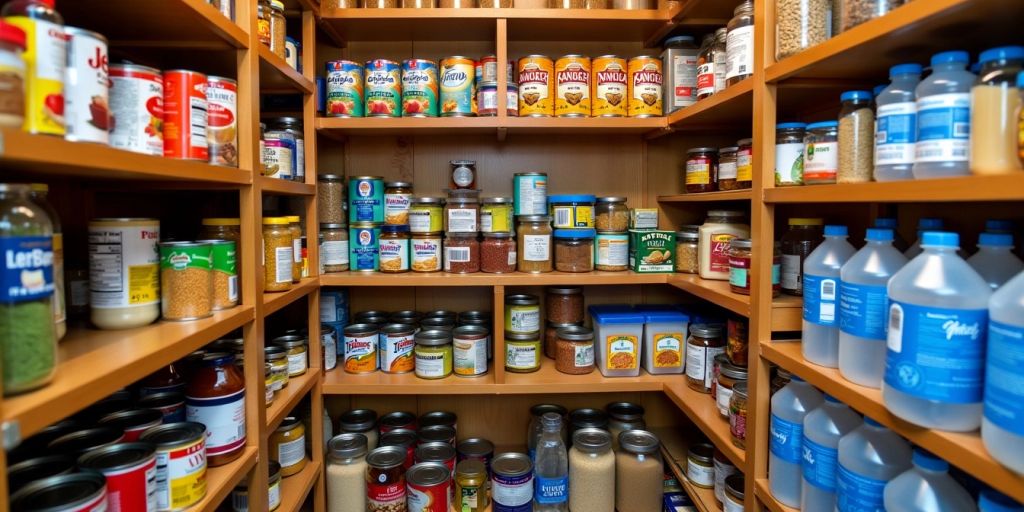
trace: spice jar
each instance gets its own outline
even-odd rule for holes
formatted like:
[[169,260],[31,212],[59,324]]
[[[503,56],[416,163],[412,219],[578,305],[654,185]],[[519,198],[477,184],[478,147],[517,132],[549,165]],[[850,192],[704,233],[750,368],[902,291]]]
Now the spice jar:
[[733,393],[730,399],[729,412],[729,419],[731,439],[733,444],[738,448],[745,449],[745,442],[747,411],[748,393],[748,382],[739,382],[733,386]]
[[728,262],[729,260],[729,277],[730,289],[733,293],[737,293],[745,295],[750,295],[750,272],[752,260],[752,240],[735,238],[729,244]]
[[444,230],[444,221],[443,223],[445,199],[438,197],[415,197],[410,200],[409,223],[411,233],[436,233]]
[[594,334],[592,329],[579,326],[559,328],[556,333],[558,339],[556,350],[556,368],[559,372],[572,375],[590,374],[595,369],[594,356]]
[[804,170],[805,130],[807,126],[806,123],[790,122],[776,124],[776,139],[774,173],[775,185],[779,187],[786,186],[798,186],[804,184]]
[[575,324],[584,322],[584,304],[583,289],[579,287],[550,287],[546,288],[545,305],[546,321],[553,323],[570,323]]
[[450,330],[432,329],[434,330],[422,330],[415,334],[414,363],[416,376],[425,379],[439,379],[450,376],[453,372],[453,357],[452,334]]
[[290,334],[274,338],[273,344],[281,347],[286,350],[288,365],[288,372],[289,378],[296,377],[305,374],[308,368],[308,341],[304,336],[295,334]]
[[746,382],[748,377],[747,369],[734,365],[727,361],[725,361],[720,364],[716,387],[716,400],[720,414],[727,419],[729,415],[729,406],[734,387],[738,382]]
[[615,502],[617,511],[634,510],[652,511],[659,510],[662,506],[664,467],[660,452],[660,441],[653,433],[643,430],[631,430],[620,435],[619,440],[620,449],[616,455],[616,471]]
[[816,184],[832,184],[836,183],[838,167],[838,121],[822,121],[807,125],[807,132],[804,138],[803,173],[804,183],[811,185]]
[[271,37],[269,42],[269,46],[272,53],[283,59],[286,55],[285,42],[287,30],[286,25],[286,20],[284,14],[284,5],[282,1],[278,0],[270,0],[270,27]]
[[552,238],[551,217],[547,215],[522,215],[518,217],[517,238],[517,264],[519,272],[536,273],[551,272],[553,268],[552,255]]
[[257,32],[260,43],[269,47],[272,39],[271,22],[271,11],[270,0],[258,0],[257,9]]
[[789,229],[783,236],[781,240],[781,291],[791,295],[802,296],[803,262],[809,255],[823,240],[823,221],[819,218],[790,218],[788,221]]
[[869,91],[848,91],[840,94],[841,106],[839,116],[838,139],[838,160],[837,183],[856,183],[872,181],[874,166],[874,141],[875,115],[872,107],[873,97]]
[[489,501],[487,489],[487,468],[482,461],[474,459],[469,459],[458,462],[455,472],[455,498],[454,509],[464,512],[483,512],[489,508]]
[[348,231],[345,225],[341,223],[324,223],[319,225],[321,238],[319,255],[322,272],[327,273],[343,272],[349,270],[349,246]]
[[364,476],[368,468],[366,461],[368,446],[366,437],[357,433],[343,433],[328,440],[326,463],[326,472],[327,508],[333,512],[365,512],[366,508],[367,484]]
[[366,458],[367,467],[365,477],[367,491],[366,502],[366,510],[406,512],[406,485],[405,478],[407,450],[404,446],[382,446],[369,452]]
[[554,269],[561,272],[590,272],[594,270],[594,238],[596,233],[594,229],[556,229],[554,233]]
[[697,147],[687,150],[684,184],[686,193],[695,193],[712,192],[717,190],[718,158],[718,150],[710,147]]
[[[206,446],[207,464],[212,467],[226,464],[238,458],[245,448],[245,382],[241,372],[235,364],[235,355],[226,353],[211,353],[203,356],[199,366],[189,378],[185,391],[187,421],[206,424]],[[218,418],[231,418],[227,421],[210,421]]]
[[700,233],[691,231],[676,231],[676,256],[675,271],[680,273],[697,274],[700,269],[698,258],[699,248],[698,242]]
[[568,452],[569,462],[569,510],[594,511],[610,509],[614,500],[615,478],[615,455],[612,451],[611,435],[605,430],[598,428],[581,428],[572,433],[572,446]]
[[272,373],[271,378],[275,392],[284,388],[287,384],[289,380],[289,367],[287,350],[282,347],[274,345],[269,345],[264,348],[264,357],[268,364],[270,364]]
[[381,229],[381,234],[379,238],[379,270],[383,273],[403,273],[410,271],[410,262],[409,249],[410,237],[407,225],[384,225]]
[[687,478],[694,486],[705,489],[714,489],[714,463],[713,461],[714,449],[713,445],[706,443],[698,443],[690,446],[688,451],[686,472]]
[[626,232],[629,227],[629,209],[626,203],[627,199],[624,197],[597,197],[595,207],[595,228],[600,232]]
[[602,271],[623,271],[628,270],[629,235],[624,232],[614,232],[598,231],[595,237],[595,247],[594,254],[595,264],[594,269]]
[[292,285],[293,261],[293,235],[286,217],[265,217],[263,221],[264,265],[264,291],[270,292],[285,291],[291,289]]
[[732,146],[730,147],[723,147],[718,150],[719,157],[717,186],[719,190],[735,190],[740,188],[737,184],[737,156],[738,146]]
[[480,210],[480,231],[484,233],[506,232],[511,233],[513,230],[513,198],[509,197],[489,197],[482,199]]
[[833,15],[833,2],[829,0],[780,0],[775,7],[776,31],[776,60],[780,60],[793,55],[825,41],[832,35],[831,19]]
[[505,371],[516,373],[529,373],[539,370],[542,350],[540,339],[540,330],[526,334],[506,332],[505,337],[506,346],[505,363]]
[[480,271],[480,246],[475,233],[448,234],[444,243],[444,271],[451,273],[474,273]]
[[270,459],[280,464],[282,477],[287,477],[301,472],[305,467],[308,461],[305,446],[305,428],[302,421],[297,417],[290,416],[282,420],[281,424],[270,436],[268,441],[270,453]]
[[484,232],[483,240],[480,244],[480,271],[488,273],[510,273],[516,271],[516,243],[511,232]]
[[710,210],[704,224],[699,227],[699,247],[698,256],[700,277],[705,279],[722,280],[729,280],[728,246],[731,240],[737,238],[750,238],[749,225],[740,223],[744,216],[744,212],[725,210]]
[[687,383],[690,388],[696,391],[707,394],[711,392],[713,368],[712,364],[716,355],[724,353],[726,344],[722,334],[722,326],[714,324],[691,324],[689,328],[690,334],[687,340],[686,353],[686,369]]
[[297,283],[301,281],[303,269],[302,248],[302,242],[303,236],[301,224],[301,220],[299,216],[287,216],[292,237],[293,243],[293,256],[292,277],[293,283]]
[[208,317],[212,315],[213,307],[213,255],[211,243],[187,242],[162,242],[160,246],[161,315],[165,320],[184,321]]
[[745,368],[748,363],[748,347],[749,327],[748,320],[741,318],[730,318],[727,322],[727,343],[726,354],[729,362],[736,366]]
[[444,225],[444,229],[448,234],[457,233],[469,233],[476,234],[479,230],[478,222],[479,212],[479,206],[478,202],[475,198],[459,197],[449,197],[445,206]]
[[317,176],[317,200],[318,222],[325,224],[344,224],[346,218],[345,211],[346,207],[345,200],[345,189],[343,176],[331,174],[321,174]]
[[552,359],[556,359],[557,355],[557,344],[558,340],[557,331],[561,328],[566,327],[583,326],[583,321],[575,323],[557,323],[547,322],[545,329],[543,347],[545,357]]
[[409,224],[409,209],[413,191],[412,183],[407,182],[395,181],[395,182],[386,182],[384,194],[384,220],[385,224],[398,225],[405,225]]
[[737,174],[736,189],[748,189],[752,187],[753,167],[753,150],[752,152],[753,141],[752,137],[738,140],[737,145],[738,148],[736,156],[737,162]]

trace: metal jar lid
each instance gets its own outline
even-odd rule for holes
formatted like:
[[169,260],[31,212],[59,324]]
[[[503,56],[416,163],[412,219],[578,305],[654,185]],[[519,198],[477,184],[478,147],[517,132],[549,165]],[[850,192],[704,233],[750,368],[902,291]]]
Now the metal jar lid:
[[140,463],[155,457],[155,449],[152,444],[144,442],[133,442],[107,446],[90,451],[78,458],[78,466],[83,469],[92,469],[102,473],[115,472],[136,466]]
[[419,321],[423,316],[418,312],[413,310],[403,310],[401,311],[394,312],[389,315],[389,320],[396,323],[414,323]]
[[506,331],[504,335],[505,340],[509,342],[516,342],[520,343],[531,342],[539,342],[541,335],[539,331],[531,333],[514,333]]
[[526,454],[509,452],[499,455],[491,461],[491,470],[495,475],[499,475],[506,478],[513,478],[527,475],[532,472],[532,462]]
[[539,305],[539,299],[536,295],[522,294],[514,294],[505,296],[505,305]]
[[456,320],[458,315],[455,311],[445,310],[433,310],[435,311],[430,311],[423,314],[423,318],[442,318],[451,319],[452,321]]
[[287,352],[284,347],[272,345],[267,345],[264,349],[265,358],[269,361],[279,360],[287,357]]
[[438,330],[451,331],[455,326],[455,319],[446,317],[432,317],[428,318],[423,318],[420,322],[421,328],[425,330]]
[[596,197],[596,203],[624,203],[627,201],[627,197],[614,196],[610,196],[606,197]]
[[687,150],[687,154],[702,153],[717,153],[719,149],[712,147],[695,147]]
[[752,249],[753,244],[751,239],[745,239],[733,238],[729,243],[731,248],[732,247],[743,249]]
[[677,240],[695,241],[699,240],[699,233],[694,231],[677,231],[676,234]]
[[556,334],[558,338],[568,341],[592,341],[594,337],[594,333],[592,329],[581,326],[570,326],[557,329]]
[[487,337],[489,334],[489,330],[485,327],[477,325],[464,325],[453,329],[453,337],[458,338],[469,338],[478,339]]
[[317,174],[317,180],[327,182],[340,182],[344,180],[344,178],[342,175],[330,174]]
[[748,377],[748,372],[746,368],[740,367],[732,364],[726,361],[721,363],[719,368],[720,374],[732,379],[740,381],[745,381]]
[[364,434],[358,433],[343,433],[330,439],[328,443],[328,457],[331,462],[341,462],[345,460],[354,458],[361,457],[367,454],[368,446],[368,439]]
[[521,215],[517,217],[519,222],[540,223],[550,223],[552,219],[551,215],[542,215],[532,214],[530,215]]
[[[492,312],[488,311],[473,310],[469,311],[465,311],[458,314],[458,323],[461,325],[485,325],[490,324]],[[510,233],[502,233],[508,235]]]
[[374,317],[383,317],[387,318],[389,316],[389,312],[386,311],[372,310],[358,312],[354,316],[354,323],[375,323],[364,320],[367,318]]
[[442,441],[434,441],[421,444],[414,451],[416,462],[444,462],[455,459],[457,454],[455,448],[449,443]]
[[205,425],[195,422],[179,422],[159,426],[148,429],[140,436],[139,440],[151,443],[160,448],[171,448],[199,441],[205,438],[206,434],[206,429]]
[[689,329],[691,335],[702,338],[719,338],[722,336],[723,332],[722,326],[717,324],[691,324]]
[[282,421],[275,431],[278,432],[287,432],[302,424],[301,420],[297,417],[293,416],[286,416]]
[[414,333],[416,329],[415,324],[405,323],[393,323],[386,325],[380,329],[380,332],[387,335],[410,335]]
[[410,200],[410,204],[433,206],[435,205],[438,206],[445,204],[445,199],[441,197],[414,197]]
[[102,500],[106,490],[106,478],[100,473],[90,471],[77,473],[58,475],[29,483],[9,497],[11,510],[28,510],[40,512],[55,512],[67,510],[78,510],[98,499]]
[[714,450],[714,446],[708,443],[698,443],[690,446],[688,452],[688,458],[698,462],[705,463],[709,465],[713,463]]
[[353,409],[342,414],[339,419],[339,426],[341,431],[348,432],[363,432],[371,430],[375,427],[377,420],[377,415],[375,411],[368,409]]
[[569,423],[574,429],[593,428],[606,429],[609,423],[607,414],[603,410],[592,408],[583,408],[574,410],[569,413]]
[[393,429],[407,428],[407,427],[416,425],[416,417],[413,413],[404,411],[394,411],[380,417],[379,424],[383,427],[387,427]]
[[744,488],[745,482],[743,473],[736,473],[727,477],[724,482],[726,494],[734,498],[734,501],[744,502],[745,497],[745,492]]
[[347,325],[343,330],[344,336],[351,337],[359,337],[377,334],[379,328],[377,324],[363,323]]
[[430,425],[432,426],[422,427],[417,431],[418,441],[420,444],[435,442],[444,442],[449,443],[454,441],[456,434],[456,430],[450,426],[444,425]]
[[481,198],[481,204],[509,204],[513,203],[513,198],[509,197],[499,196],[497,197],[487,197]]
[[572,446],[581,451],[588,453],[602,453],[611,449],[612,443],[611,435],[608,431],[598,428],[582,428],[573,432],[572,442]]
[[455,413],[447,411],[432,411],[423,414],[418,418],[418,427],[425,427],[437,425],[442,425],[451,427],[455,427],[457,423],[457,416]]
[[140,427],[160,425],[162,422],[163,414],[161,411],[153,409],[132,409],[108,414],[99,420],[98,425],[124,431],[129,430],[136,430]]
[[576,295],[584,293],[582,287],[555,287],[554,286],[546,288],[546,293],[554,295]]
[[744,398],[744,399],[748,397],[748,381],[740,381],[735,384],[733,388],[733,395],[739,398]]
[[291,349],[290,348],[308,345],[307,339],[303,336],[299,335],[284,335],[273,339],[272,344]]
[[723,217],[742,218],[746,215],[744,212],[735,210],[710,210],[707,214],[708,217]]
[[530,410],[531,416],[538,418],[547,413],[552,412],[564,417],[568,412],[566,408],[560,405],[554,404],[537,404],[532,406]]
[[[464,458],[483,458],[488,457],[493,454],[495,448],[493,443],[487,439],[479,438],[468,438],[457,443],[457,453]],[[492,467],[493,470],[493,462]]]
[[406,449],[401,446],[383,446],[375,449],[367,454],[366,461],[369,466],[376,469],[387,470],[399,467],[404,464],[406,457]]
[[633,421],[642,420],[645,411],[643,407],[637,404],[626,402],[614,402],[606,405],[606,410],[609,416],[613,419],[621,421]]
[[356,176],[350,178],[350,181],[374,180],[378,180],[383,181],[383,177],[379,176]]
[[452,344],[452,336],[451,331],[440,329],[432,329],[430,330],[422,330],[416,334],[414,340],[416,345],[433,346],[442,346]]
[[456,469],[458,475],[469,477],[482,477],[486,475],[486,467],[482,461],[475,459],[468,459],[458,462]]
[[384,183],[386,188],[410,188],[414,185],[410,182],[398,181],[392,181]]
[[442,484],[448,481],[451,477],[451,471],[444,464],[433,462],[422,462],[414,465],[407,470],[405,476],[407,483],[411,486],[430,487]]
[[622,432],[619,436],[619,444],[622,449],[629,452],[639,454],[645,454],[657,452],[659,450],[660,442],[654,434],[648,431],[642,430],[629,430]]

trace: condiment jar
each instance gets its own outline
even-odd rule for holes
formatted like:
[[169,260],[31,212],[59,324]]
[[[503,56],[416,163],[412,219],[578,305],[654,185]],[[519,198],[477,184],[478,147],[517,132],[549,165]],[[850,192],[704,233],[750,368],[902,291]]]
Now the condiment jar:
[[483,512],[488,508],[489,500],[487,489],[487,469],[482,461],[474,459],[468,459],[457,463],[455,474],[455,501],[454,508],[463,512]]
[[738,367],[746,368],[748,363],[748,347],[749,325],[747,319],[734,317],[727,320],[727,345],[726,354],[729,362]]
[[396,225],[408,225],[409,221],[409,209],[413,191],[412,183],[399,181],[385,183],[384,196],[384,220],[385,224]]
[[698,232],[688,231],[676,231],[676,254],[675,271],[680,273],[697,274],[699,271],[699,236]]
[[731,439],[732,443],[738,448],[745,449],[745,441],[747,414],[748,390],[748,382],[741,381],[734,385],[729,407],[729,419]]
[[686,368],[687,384],[691,389],[706,394],[711,392],[713,369],[712,364],[716,355],[724,353],[726,344],[722,334],[722,326],[713,324],[690,324],[690,335],[687,340],[686,355]]
[[288,365],[288,372],[289,378],[300,376],[306,373],[308,369],[308,357],[307,340],[304,336],[291,334],[278,337],[273,339],[273,344],[283,348],[286,350]]
[[582,287],[569,287],[559,286],[557,287],[547,287],[545,297],[545,320],[551,323],[566,324],[575,324],[584,322],[584,300]]
[[545,357],[553,360],[557,358],[557,348],[558,340],[557,331],[564,327],[582,326],[584,322],[569,323],[557,323],[547,322],[544,332],[543,347]]
[[729,87],[753,75],[754,53],[755,49],[754,40],[754,0],[745,0],[734,9],[734,16],[727,24],[726,48],[727,62],[726,80]]
[[803,173],[804,183],[811,185],[816,184],[833,184],[837,181],[839,144],[838,140],[838,121],[822,121],[807,125],[807,132],[804,138]]
[[299,283],[302,277],[303,269],[302,246],[303,232],[301,224],[301,218],[298,216],[286,216],[292,236],[293,253],[292,279],[293,283]]
[[440,379],[450,376],[453,372],[453,357],[452,334],[450,330],[431,329],[433,330],[422,330],[415,334],[414,360],[415,374],[418,378],[429,379]]
[[745,213],[740,211],[720,210],[710,210],[704,224],[699,227],[699,252],[698,256],[700,277],[704,279],[723,280],[729,280],[728,246],[730,241],[735,238],[750,238],[749,226],[741,223]]
[[453,160],[449,162],[451,167],[450,176],[450,182],[449,184],[451,189],[474,189],[476,185],[476,162],[469,160]]
[[505,332],[505,339],[506,345],[505,364],[506,371],[516,373],[529,373],[539,370],[542,350],[539,332],[524,334]]
[[596,233],[594,229],[556,229],[554,233],[554,269],[561,272],[592,272],[594,268],[594,240]]
[[233,241],[237,244],[241,243],[240,218],[202,218],[202,225],[199,236],[199,240],[226,240]]
[[735,384],[748,381],[748,373],[746,368],[736,366],[726,361],[720,364],[716,390],[716,399],[719,412],[723,417],[728,418],[729,414],[729,406]]
[[797,122],[788,122],[776,124],[776,139],[774,173],[775,185],[779,187],[804,185],[804,157],[805,143],[804,143],[806,124]]
[[724,498],[723,502],[724,512],[741,512],[745,510],[745,476],[740,473],[728,476],[725,480],[724,485]]
[[539,299],[536,295],[524,294],[513,294],[505,296],[505,318],[504,327],[506,333],[523,334],[533,334],[540,332],[541,322]]
[[[203,356],[199,366],[190,377],[185,390],[186,400],[186,415],[187,421],[206,424],[206,444],[207,464],[212,467],[226,464],[238,458],[245,449],[245,382],[241,372],[234,363],[235,355],[225,353],[211,353]],[[225,422],[210,422],[210,418],[233,418]]]
[[404,273],[410,271],[410,237],[408,225],[383,225],[379,239],[379,270],[383,273]]
[[302,472],[308,461],[305,445],[305,428],[303,422],[297,417],[290,416],[285,418],[270,436],[268,442],[270,453],[270,458],[280,464],[283,478]]
[[557,339],[556,356],[556,368],[559,372],[572,375],[588,374],[594,371],[594,334],[592,329],[580,326],[560,327],[556,332]]
[[357,433],[343,433],[328,440],[326,463],[327,508],[333,512],[366,512],[366,490],[367,486],[365,476],[367,468],[366,457],[369,448],[365,436]]
[[750,295],[750,271],[752,264],[752,240],[736,238],[731,241],[729,247],[728,259],[729,263],[729,276],[730,291],[744,295]]
[[[737,141],[737,174],[736,189],[748,189],[752,187],[753,167],[753,153],[752,149],[753,143],[753,138],[747,138]],[[719,191],[723,189],[719,185]]]
[[413,197],[410,202],[409,219],[409,224],[411,233],[438,233],[444,230],[444,221],[443,223],[445,199],[440,197]]
[[293,235],[286,217],[265,217],[263,221],[264,267],[264,291],[271,292],[285,291],[291,289],[294,260]]
[[551,217],[547,215],[522,215],[518,217],[517,236],[517,264],[519,272],[534,273],[552,272],[553,268],[552,253],[552,238]]
[[819,218],[789,218],[788,223],[789,228],[781,239],[781,291],[791,295],[802,296],[803,263],[806,258],[823,240],[823,221]]
[[714,489],[714,463],[713,461],[714,449],[713,445],[706,443],[698,443],[690,446],[688,451],[686,472],[687,478],[694,486],[705,489]]
[[280,390],[287,386],[289,380],[288,371],[289,368],[287,350],[282,347],[274,345],[269,345],[264,348],[264,356],[267,363],[271,365],[273,386],[275,392]]
[[718,190],[733,190],[741,188],[737,182],[737,152],[739,148],[736,146],[731,146],[718,149],[719,161],[717,185]]
[[686,193],[699,193],[716,191],[719,165],[718,160],[718,149],[709,147],[697,147],[687,150],[684,184]]

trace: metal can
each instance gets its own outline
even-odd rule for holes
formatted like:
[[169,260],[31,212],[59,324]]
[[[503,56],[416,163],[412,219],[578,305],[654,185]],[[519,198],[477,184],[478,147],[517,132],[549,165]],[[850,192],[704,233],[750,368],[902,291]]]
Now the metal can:
[[509,83],[506,90],[506,108],[507,116],[514,117],[518,117],[518,102],[519,94],[517,84]]
[[379,247],[380,225],[375,223],[359,222],[350,225],[349,238],[350,236],[349,251],[350,271],[374,272],[379,270]]
[[164,96],[163,76],[159,70],[142,66],[123,64],[110,64],[109,69],[109,102],[111,114],[115,121],[111,128],[109,142],[112,147],[139,153],[154,155],[163,155],[163,106]]
[[519,59],[518,64],[519,88],[519,116],[536,117],[550,117],[554,115],[554,102],[555,88],[552,78],[554,66],[552,59],[543,55],[530,55]]
[[494,458],[491,464],[491,491],[493,503],[493,512],[528,512],[531,508],[534,489],[532,463],[530,459],[526,454],[518,453],[504,453]]
[[326,115],[332,117],[364,117],[364,71],[363,66],[355,62],[347,60],[339,60],[326,62],[325,109]]
[[481,200],[480,214],[481,218],[480,220],[481,232],[486,233],[505,233],[512,232],[513,228],[513,199],[509,197],[488,197]]
[[209,155],[207,137],[207,119],[208,105],[206,93],[207,75],[198,72],[185,70],[171,70],[163,72],[164,86],[164,157],[208,161]]
[[384,326],[379,332],[379,353],[380,369],[386,373],[393,373],[398,374],[411,372],[414,368],[413,354],[414,342],[414,336],[416,329],[413,325],[395,323]]
[[349,182],[349,223],[365,222],[384,223],[384,192],[385,188],[383,178],[378,176],[360,176],[351,178]]
[[400,65],[395,61],[384,59],[375,59],[366,62],[365,69],[365,112],[367,117],[401,117],[401,94],[402,82]]
[[173,423],[182,422],[186,420],[185,405],[185,398],[183,394],[178,392],[160,392],[141,397],[137,403],[138,407],[142,408],[159,410],[162,414],[162,423]]
[[301,45],[298,41],[291,37],[285,37],[285,61],[290,66],[301,73]]
[[128,511],[157,511],[156,453],[152,444],[133,442],[113,445],[90,451],[80,457],[78,461],[79,468],[93,470],[103,474],[106,479],[108,506],[111,510]]
[[614,55],[605,55],[593,59],[592,68],[591,92],[593,117],[623,117],[627,115],[627,98],[629,77],[626,60]]
[[296,162],[297,142],[293,134],[286,130],[277,129],[264,131],[263,146],[261,153],[263,172],[264,176],[286,180],[291,180],[294,175]]
[[440,110],[442,116],[472,116],[475,112],[475,105],[473,101],[475,92],[475,60],[462,56],[452,56],[442,60],[440,64]]
[[458,442],[456,448],[458,461],[467,460],[479,460],[484,463],[489,472],[494,454],[494,445],[491,441],[481,438],[469,438]]
[[406,471],[401,469],[407,458],[407,450],[404,446],[382,445],[368,453],[366,457],[367,468],[366,472],[367,510],[382,511],[407,511],[407,504]]
[[629,78],[628,113],[629,117],[657,117],[663,114],[663,97],[662,85],[663,81],[662,68],[662,62],[659,58],[651,56],[638,56],[629,60],[628,67]]
[[591,115],[591,96],[590,92],[591,70],[591,62],[589,57],[578,55],[566,55],[558,59],[555,65],[556,86],[555,113],[557,117],[587,117]]
[[413,465],[406,473],[407,493],[407,502],[408,510],[419,512],[450,512],[450,502],[452,491],[452,475],[450,470],[442,464],[431,462],[426,462]]
[[411,261],[410,266],[411,270],[415,272],[436,272],[441,270],[442,266],[442,237],[440,232],[435,233],[416,233],[411,236],[410,245],[410,257]]
[[438,67],[435,62],[422,59],[409,59],[402,62],[402,117],[438,117]]
[[109,144],[111,117],[109,105],[109,96],[108,55],[106,38],[98,33],[74,27],[64,27],[67,44],[67,64],[64,77],[64,103],[65,139],[70,141]]
[[542,338],[540,332],[531,334],[521,334],[505,333],[506,347],[505,367],[506,371],[516,373],[529,373],[539,370],[542,350],[540,338]]
[[378,356],[377,352],[378,338],[378,327],[373,324],[353,324],[344,327],[343,348],[343,368],[348,373],[372,373],[378,369]]
[[497,116],[498,106],[497,84],[494,82],[484,82],[480,84],[477,95],[477,102],[478,106],[477,111],[479,116]]
[[398,430],[412,433],[413,440],[409,442],[415,444],[415,434],[414,430],[417,424],[417,419],[416,415],[410,412],[402,411],[395,411],[381,416],[378,423],[381,435]]
[[105,416],[99,420],[98,425],[110,427],[124,432],[124,442],[132,442],[137,440],[142,433],[152,427],[163,424],[163,414],[160,410],[146,409],[130,409],[112,413]]
[[457,458],[457,453],[455,448],[450,443],[443,441],[434,441],[419,444],[414,451],[415,463],[436,463],[441,464],[448,469],[450,477],[454,475]]
[[480,63],[481,69],[481,80],[484,82],[497,82],[498,78],[497,74],[498,64],[496,55],[492,54],[481,57]]
[[11,510],[58,510],[62,512],[104,512],[108,509],[107,496],[107,487],[104,475],[94,472],[83,472],[49,477],[29,483],[9,497]]
[[185,509],[199,502],[206,495],[207,483],[206,426],[200,423],[190,422],[182,422],[163,425],[149,429],[140,437],[140,441],[150,443],[156,447],[156,485],[157,511],[176,511]]
[[231,79],[209,75],[207,79],[208,120],[207,135],[209,146],[209,164],[220,165],[238,167],[237,104],[237,82]]
[[462,377],[478,377],[486,374],[488,367],[487,349],[490,335],[488,329],[478,326],[466,325],[453,329],[453,361],[454,375]]
[[547,215],[547,209],[547,174],[537,172],[515,173],[513,182],[514,202],[514,212],[516,216],[523,215]]
[[154,321],[159,315],[160,292],[159,255],[157,243],[160,237],[159,221],[155,219],[137,218],[100,218],[89,222],[90,300],[91,322],[101,329],[120,329],[145,325]]

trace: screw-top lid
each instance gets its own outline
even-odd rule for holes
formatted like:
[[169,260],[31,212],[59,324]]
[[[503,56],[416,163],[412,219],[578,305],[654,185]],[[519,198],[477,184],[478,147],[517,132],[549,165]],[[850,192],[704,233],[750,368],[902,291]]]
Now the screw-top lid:
[[532,416],[539,417],[546,413],[553,412],[560,415],[567,415],[567,409],[561,405],[551,404],[537,404],[532,406],[530,410]]
[[828,393],[823,394],[825,402],[836,403],[842,403],[837,399]]
[[982,51],[979,57],[979,62],[983,64],[991,61],[1012,60],[1024,59],[1024,46],[1003,46],[989,49]]
[[959,247],[959,237],[958,233],[938,231],[925,231],[922,236],[922,246],[945,247],[950,247],[955,248]]
[[581,428],[595,428],[602,429],[607,428],[608,422],[608,416],[603,410],[592,408],[574,409],[569,415],[570,424],[574,427]]
[[598,428],[581,428],[574,433],[572,439],[573,447],[581,451],[589,453],[598,453],[606,451],[611,448],[612,442],[611,435],[608,431]]
[[777,129],[804,129],[807,127],[807,123],[798,122],[786,122],[782,123],[778,123],[776,126]]
[[550,215],[521,215],[516,218],[521,222],[544,223],[551,222],[552,218]]
[[866,239],[867,241],[890,242],[892,241],[894,237],[892,229],[872,228],[867,229]]
[[0,21],[0,41],[17,46],[23,50],[26,48],[26,34],[22,29],[12,24]]
[[683,42],[694,42],[695,38],[693,36],[685,35],[677,36],[669,38],[664,41],[664,46],[668,46],[674,43]]
[[734,153],[738,151],[740,147],[736,146],[730,146],[728,147],[723,147],[718,150],[719,154],[730,153]]
[[874,227],[895,230],[898,226],[896,218],[886,217],[875,218]]
[[838,121],[821,121],[819,122],[812,123],[807,126],[807,130],[812,130],[826,128],[838,128]]
[[1017,84],[1018,88],[1024,88],[1024,72],[1022,72],[1017,75]]
[[596,230],[592,228],[584,228],[580,229],[558,229],[554,230],[553,234],[556,239],[590,239],[594,238],[596,234]]
[[559,339],[570,341],[589,341],[593,340],[594,334],[592,329],[581,326],[568,326],[556,329],[556,334]]
[[1001,232],[1010,232],[1015,228],[1013,221],[1005,219],[989,219],[985,221],[985,231],[998,233]]
[[[990,488],[987,488],[981,491],[979,502],[980,512],[1019,512],[1024,511],[1024,506],[1011,498],[1000,492]],[[1022,72],[1020,76],[1024,76]]]
[[368,445],[368,439],[364,434],[358,433],[343,433],[330,439],[328,443],[328,456],[330,460],[338,461],[363,456],[367,453]]
[[873,97],[877,98],[877,96],[881,94],[881,92],[885,89],[886,85],[882,84],[884,85],[876,85],[872,90]]
[[944,220],[937,218],[919,218],[917,229],[920,231],[927,230],[937,230],[942,229],[944,225]]
[[702,153],[717,153],[719,149],[711,147],[695,147],[687,150],[687,154]]
[[383,233],[408,233],[410,229],[408,225],[385,225],[381,227]]
[[967,64],[970,60],[968,52],[964,51],[948,51],[934,54],[931,59],[931,66],[936,66],[945,64],[958,63]]
[[913,451],[912,460],[913,464],[927,470],[944,472],[949,470],[949,464],[944,460],[921,448],[915,448]]
[[626,402],[614,402],[606,405],[606,410],[611,418],[621,421],[636,421],[642,419],[645,411],[643,407],[637,404]]
[[710,210],[707,214],[708,217],[724,217],[741,218],[745,216],[744,212],[736,210]]
[[339,426],[342,431],[361,432],[369,431],[375,427],[377,418],[377,413],[369,409],[355,409],[346,412],[341,415],[339,419]]
[[890,77],[893,77],[897,75],[910,74],[920,75],[922,73],[923,69],[920,64],[912,63],[905,63],[892,66],[890,69]]
[[623,203],[627,201],[627,197],[615,196],[610,196],[606,197],[597,197],[596,200],[597,203],[617,203],[621,202]]
[[699,233],[690,231],[677,231],[676,234],[677,240],[694,241],[699,240]]
[[788,221],[788,225],[793,226],[819,226],[823,224],[823,220],[820,218],[789,218]]
[[558,195],[548,195],[548,203],[592,203],[596,202],[596,196],[591,194],[562,194]]
[[718,324],[690,324],[689,329],[691,335],[703,338],[718,338],[722,336],[723,332],[722,326]]
[[856,90],[852,91],[848,91],[841,93],[840,98],[841,101],[870,101],[873,97],[872,93],[868,91],[862,90]]
[[392,188],[409,188],[413,186],[411,182],[397,181],[390,181],[385,183],[385,187]]
[[632,453],[643,454],[653,453],[658,451],[660,445],[660,441],[653,433],[643,430],[628,430],[620,433],[619,438],[619,446],[624,450]]
[[848,236],[848,228],[843,225],[826,225],[824,228],[824,236],[840,236],[844,237]]
[[980,233],[978,245],[981,246],[1002,247],[1009,248],[1013,246],[1013,236],[1005,233]]
[[752,249],[753,244],[751,239],[745,239],[733,238],[729,243],[730,247],[733,247],[743,249]]
[[450,330],[436,329],[430,330],[422,330],[416,334],[414,340],[416,344],[427,346],[443,346],[452,343],[452,334]]
[[481,476],[486,474],[486,468],[483,462],[478,459],[467,459],[457,463],[456,469],[456,473],[470,477],[477,476]]
[[290,223],[287,217],[266,217],[261,221],[265,225],[286,225]]

